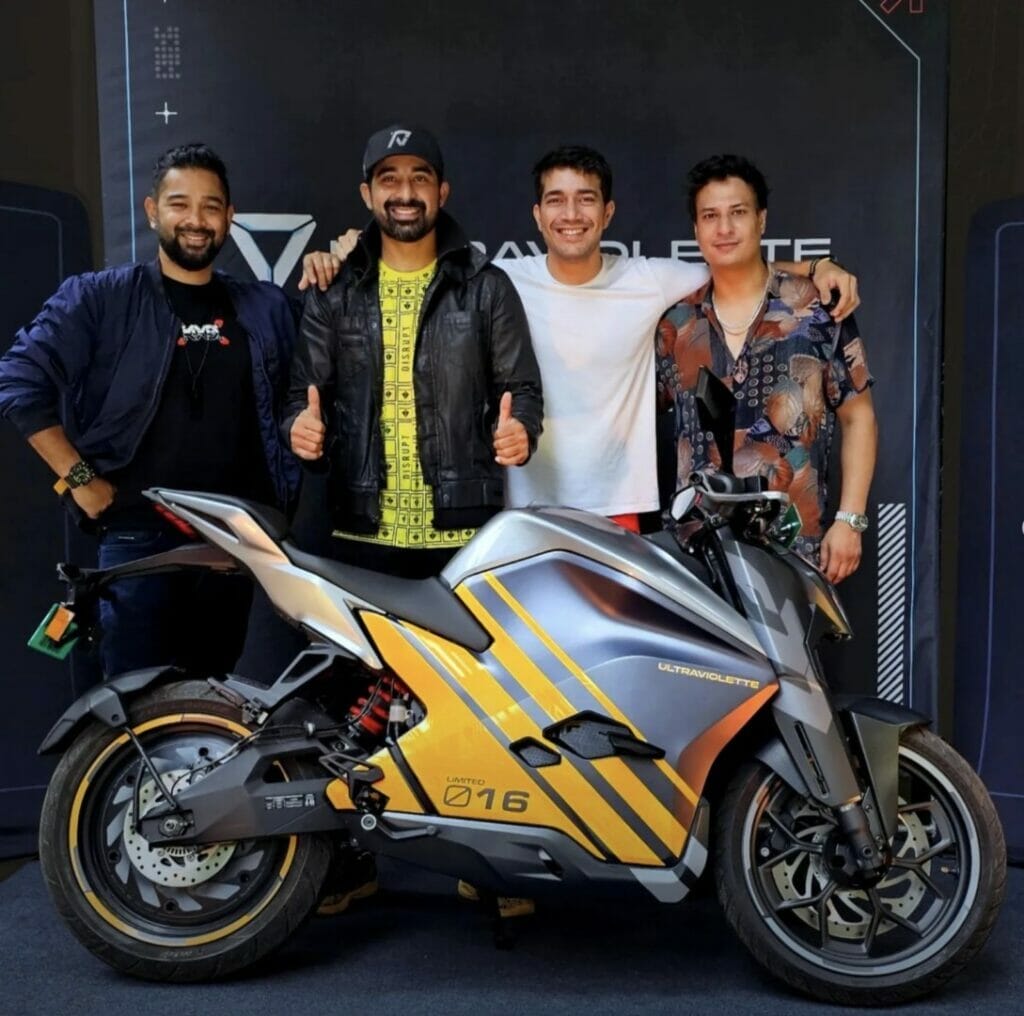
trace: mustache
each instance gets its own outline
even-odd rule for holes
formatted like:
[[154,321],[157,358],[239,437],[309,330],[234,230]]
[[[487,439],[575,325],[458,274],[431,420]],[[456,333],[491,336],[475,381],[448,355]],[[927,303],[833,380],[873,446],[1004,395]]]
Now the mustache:
[[175,236],[178,237],[185,233],[198,234],[203,236],[211,240],[215,238],[215,231],[211,229],[194,228],[186,226],[180,226],[175,228]]
[[389,199],[384,204],[385,211],[389,211],[396,208],[415,209],[426,212],[426,206],[424,202],[417,199],[407,200]]

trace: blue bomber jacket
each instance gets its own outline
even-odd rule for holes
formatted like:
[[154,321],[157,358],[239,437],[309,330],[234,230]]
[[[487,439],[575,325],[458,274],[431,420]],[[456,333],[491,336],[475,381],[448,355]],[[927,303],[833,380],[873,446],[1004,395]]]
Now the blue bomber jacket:
[[[0,361],[0,415],[9,419],[25,437],[60,423],[74,447],[102,475],[130,463],[157,409],[170,365],[178,324],[164,291],[157,260],[69,277],[45,304],[36,319],[17,333],[14,343]],[[242,282],[218,271],[217,276],[228,291],[239,323],[249,337],[253,374],[253,389],[268,469],[280,507],[287,508],[296,499],[300,472],[298,463],[283,443],[279,428],[296,328],[296,310],[282,290],[269,282]]]

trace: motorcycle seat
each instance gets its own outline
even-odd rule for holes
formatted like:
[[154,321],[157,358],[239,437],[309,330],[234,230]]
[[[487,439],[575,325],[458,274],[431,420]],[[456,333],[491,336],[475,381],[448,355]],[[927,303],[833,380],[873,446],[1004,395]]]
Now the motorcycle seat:
[[300,550],[288,541],[282,541],[282,547],[293,564],[316,575],[364,600],[401,621],[407,621],[475,652],[483,652],[492,642],[491,636],[476,620],[447,584],[437,577],[418,580],[401,578],[347,564],[328,558],[318,557]]

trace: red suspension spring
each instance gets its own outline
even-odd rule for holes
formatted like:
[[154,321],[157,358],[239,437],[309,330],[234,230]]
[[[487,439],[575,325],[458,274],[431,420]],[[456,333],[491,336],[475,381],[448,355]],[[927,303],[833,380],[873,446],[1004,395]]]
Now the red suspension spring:
[[374,736],[380,736],[385,732],[389,719],[391,703],[394,698],[411,694],[406,686],[398,679],[392,675],[370,685],[365,696],[359,698],[349,709],[349,715],[352,721]]

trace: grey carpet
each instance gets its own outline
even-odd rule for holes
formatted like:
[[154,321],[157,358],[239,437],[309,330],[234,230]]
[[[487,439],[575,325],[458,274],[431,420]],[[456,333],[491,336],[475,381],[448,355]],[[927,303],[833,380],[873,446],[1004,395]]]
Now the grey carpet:
[[[115,1016],[245,1014],[302,1016],[320,1014],[509,1014],[698,1014],[775,1016],[827,1012],[865,1012],[824,1007],[794,995],[759,969],[732,936],[710,895],[674,908],[548,908],[528,920],[513,951],[495,950],[488,922],[477,906],[456,899],[453,883],[394,866],[384,871],[381,894],[357,904],[349,914],[313,921],[281,951],[253,972],[224,984],[196,986],[153,985],[119,975],[86,952],[58,920],[33,861],[0,885],[0,1011],[7,1016],[41,1013]],[[991,940],[976,962],[937,995],[911,1006],[878,1012],[1006,1016],[1024,1012],[1024,967],[1018,953],[1024,934],[1024,869],[1013,869],[1005,908]]]

